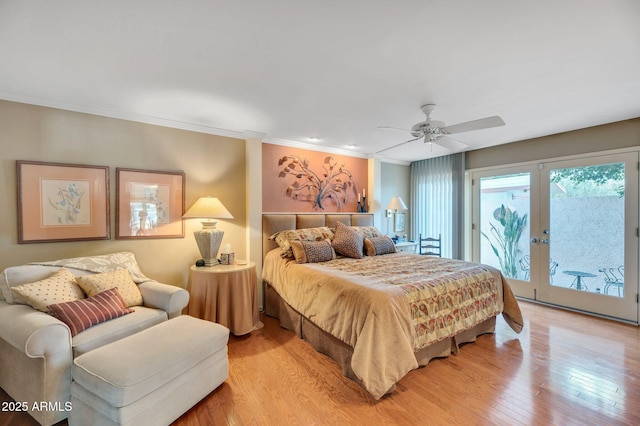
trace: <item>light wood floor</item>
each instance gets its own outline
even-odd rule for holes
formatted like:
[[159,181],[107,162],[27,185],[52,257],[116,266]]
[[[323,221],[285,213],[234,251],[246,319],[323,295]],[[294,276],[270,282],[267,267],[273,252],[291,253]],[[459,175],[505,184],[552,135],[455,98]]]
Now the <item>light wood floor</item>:
[[[230,375],[224,384],[175,422],[178,426],[223,425],[468,425],[640,425],[640,328],[525,302],[520,303],[527,323],[523,332],[517,336],[499,316],[496,334],[480,336],[475,343],[464,345],[458,355],[433,361],[425,367],[411,372],[401,380],[395,393],[376,402],[358,386],[343,376],[333,361],[315,351],[288,331],[279,328],[277,320],[264,317],[265,328],[245,337],[232,337],[229,345]],[[29,417],[0,413],[5,418],[3,424],[17,425],[32,424]]]

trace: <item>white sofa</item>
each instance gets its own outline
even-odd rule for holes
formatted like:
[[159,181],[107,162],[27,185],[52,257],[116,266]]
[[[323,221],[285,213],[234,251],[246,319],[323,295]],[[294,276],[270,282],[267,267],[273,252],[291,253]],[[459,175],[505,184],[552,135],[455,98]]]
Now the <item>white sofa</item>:
[[[178,287],[159,283],[144,276],[140,271],[132,253],[123,252],[106,255],[69,259],[10,267],[4,270],[0,282],[0,387],[18,402],[25,403],[30,415],[43,425],[50,425],[67,418],[70,408],[71,368],[75,357],[112,342],[116,341],[174,317],[179,316],[188,303],[189,295],[187,291]],[[142,295],[143,305],[133,307],[134,312],[93,326],[72,337],[69,327],[53,316],[37,310],[13,297],[11,287],[44,279],[64,266],[76,276],[110,271],[116,269],[128,269]]]

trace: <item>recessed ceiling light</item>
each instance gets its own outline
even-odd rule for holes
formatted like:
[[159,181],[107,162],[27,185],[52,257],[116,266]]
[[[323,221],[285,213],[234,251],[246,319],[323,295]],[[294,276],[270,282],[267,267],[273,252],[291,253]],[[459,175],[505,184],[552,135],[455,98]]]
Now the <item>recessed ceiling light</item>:
[[357,148],[358,145],[354,144],[350,144],[346,146],[348,147],[346,148],[353,149]]
[[310,137],[307,139],[311,142],[317,142],[321,140],[319,137]]

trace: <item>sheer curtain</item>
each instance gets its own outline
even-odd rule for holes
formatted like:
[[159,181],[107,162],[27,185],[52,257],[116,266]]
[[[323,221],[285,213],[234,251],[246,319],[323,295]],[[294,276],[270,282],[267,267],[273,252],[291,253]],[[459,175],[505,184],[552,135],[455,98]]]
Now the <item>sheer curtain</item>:
[[410,170],[410,180],[411,228],[414,234],[413,238],[417,240],[419,235],[435,237],[442,234],[442,256],[461,259],[463,255],[464,181],[464,152],[452,155],[433,158],[411,163]]

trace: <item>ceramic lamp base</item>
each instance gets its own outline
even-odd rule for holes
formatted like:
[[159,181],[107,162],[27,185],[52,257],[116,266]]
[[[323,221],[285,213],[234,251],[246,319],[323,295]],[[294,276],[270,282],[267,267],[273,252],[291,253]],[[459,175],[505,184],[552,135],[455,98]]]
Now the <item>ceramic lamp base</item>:
[[203,228],[200,230],[193,232],[202,257],[205,263],[205,266],[213,266],[218,265],[217,254],[221,244],[225,232],[216,228],[216,222],[202,222]]

